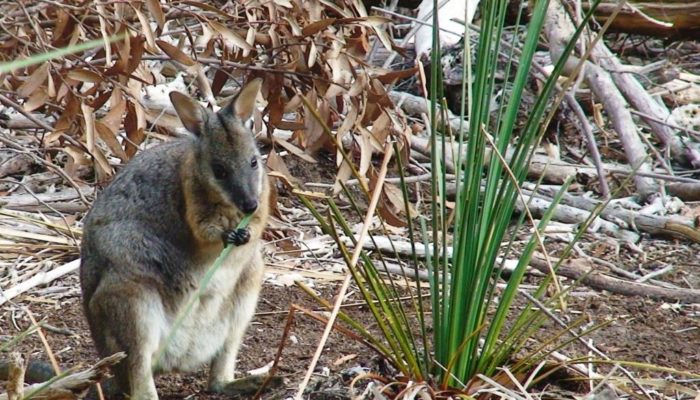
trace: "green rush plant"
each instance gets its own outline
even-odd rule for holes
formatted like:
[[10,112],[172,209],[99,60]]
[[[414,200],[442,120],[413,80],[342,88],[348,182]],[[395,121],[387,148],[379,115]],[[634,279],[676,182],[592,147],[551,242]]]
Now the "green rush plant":
[[[535,250],[542,247],[541,233],[551,217],[553,206],[533,228],[534,233],[518,256],[519,260],[502,290],[496,287],[505,261],[513,246],[513,238],[504,241],[508,229],[519,229],[528,219],[525,212],[513,223],[516,200],[528,203],[520,191],[531,158],[544,132],[547,111],[557,106],[554,89],[565,62],[598,2],[594,2],[542,89],[522,126],[515,135],[519,110],[549,2],[541,0],[532,3],[530,19],[523,33],[516,30],[512,37],[525,37],[519,52],[515,52],[516,43],[502,47],[507,0],[481,1],[481,21],[474,63],[470,42],[471,30],[465,26],[462,54],[461,118],[469,123],[457,132],[450,133],[443,122],[444,104],[437,15],[432,16],[434,29],[430,74],[430,126],[431,159],[430,214],[413,218],[409,212],[408,189],[402,171],[407,161],[395,155],[406,210],[411,256],[403,257],[394,248],[392,257],[415,268],[398,276],[389,274],[384,255],[363,252],[357,265],[352,268],[346,240],[357,243],[350,226],[332,198],[323,212],[301,193],[301,199],[320,223],[323,231],[334,238],[369,309],[375,317],[381,338],[353,325],[367,341],[373,343],[402,375],[419,382],[429,381],[439,388],[468,388],[478,374],[493,376],[539,330],[545,315],[529,304],[518,311],[512,306],[520,283]],[[549,343],[535,352],[510,366],[512,371],[523,372],[558,345]],[[456,199],[451,209],[446,201],[448,160],[455,160],[452,166],[456,175]],[[352,209],[360,216],[364,215],[354,194],[343,187]],[[503,79],[504,88],[497,108],[491,106],[498,93],[497,75]],[[410,285],[417,285],[417,293],[406,302],[399,299]],[[534,296],[542,299],[551,280],[545,278]],[[420,283],[419,266],[426,266],[429,283]],[[553,305],[560,293],[541,302]],[[378,234],[389,237],[382,221]],[[552,333],[553,340],[565,335],[564,330]],[[375,236],[371,232],[367,241],[377,245]],[[566,183],[553,204],[557,204],[566,187]],[[341,320],[348,320],[341,311]]]
[[97,47],[105,46],[103,45],[124,39],[126,35],[122,33],[102,38],[95,39],[52,50],[44,53],[35,54],[23,59],[14,60],[0,63],[0,73],[6,73],[37,64],[60,58]]

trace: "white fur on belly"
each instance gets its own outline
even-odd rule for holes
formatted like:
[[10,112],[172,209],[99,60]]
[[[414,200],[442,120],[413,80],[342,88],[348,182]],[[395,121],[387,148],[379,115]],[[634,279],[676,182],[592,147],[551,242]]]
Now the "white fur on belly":
[[[171,336],[171,332],[179,315],[185,311],[191,297],[183,303],[176,314],[166,313],[162,303],[157,300],[147,305],[147,313],[150,317],[149,325],[159,334],[159,349],[166,346],[159,359],[157,368],[159,372],[182,371],[192,371],[211,361],[214,356],[221,350],[230,332],[233,313],[229,308],[230,296],[239,280],[240,275],[248,265],[240,261],[249,259],[251,245],[232,251],[229,257],[216,272],[198,300],[195,301],[191,309]],[[193,290],[189,296],[197,296],[197,291]]]

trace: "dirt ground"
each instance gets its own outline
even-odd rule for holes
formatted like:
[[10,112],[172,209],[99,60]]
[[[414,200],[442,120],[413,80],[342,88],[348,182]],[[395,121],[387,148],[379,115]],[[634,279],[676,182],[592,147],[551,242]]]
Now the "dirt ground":
[[[578,286],[568,298],[566,311],[556,315],[567,323],[584,316],[586,321],[579,330],[605,323],[608,324],[585,337],[612,360],[653,364],[657,369],[632,368],[639,378],[659,378],[671,380],[697,390],[699,385],[697,380],[689,380],[664,368],[700,373],[700,305],[674,304],[637,297],[627,297]],[[237,368],[239,374],[265,366],[274,360],[278,349],[283,348],[276,375],[284,377],[284,384],[265,394],[264,398],[287,398],[294,395],[308,367],[324,328],[322,324],[304,315],[297,313],[286,342],[280,343],[291,304],[322,312],[317,303],[296,286],[281,284],[279,265],[284,262],[303,276],[313,276],[320,264],[304,262],[302,258],[294,258],[294,251],[288,251],[280,237],[279,225],[273,223],[268,239],[268,267],[271,273],[263,289],[255,318],[248,330]],[[0,307],[0,338],[3,342],[32,325],[23,307],[27,307],[38,320],[43,320],[56,329],[46,330],[47,341],[62,368],[91,366],[97,359],[82,312],[77,274],[71,274],[50,284],[60,296],[24,295]],[[604,259],[628,271],[643,275],[667,265],[675,266],[670,272],[657,278],[667,284],[696,288],[700,287],[700,245],[661,238],[646,238],[635,247],[619,246],[614,242],[595,236],[584,236],[579,246],[584,252]],[[376,354],[356,341],[334,332],[327,343],[307,392],[307,399],[350,399],[350,382],[361,371],[385,372],[382,361]],[[189,374],[159,376],[157,386],[162,399],[218,399],[226,397],[206,393],[206,366],[200,372]],[[356,289],[351,288],[344,304],[351,304],[344,310],[371,330],[376,325],[368,309],[356,304],[362,302]],[[330,268],[335,272],[324,271],[324,279],[314,280],[314,287],[325,299],[332,300],[337,292],[342,271]],[[305,177],[308,182],[333,182],[332,168],[305,168],[300,164],[289,164],[292,175]],[[15,348],[31,359],[47,359],[47,352],[37,336],[33,334]],[[289,214],[301,209],[300,203],[282,189],[278,196],[281,212]],[[576,393],[558,391],[552,388],[565,387],[555,380],[548,380],[545,391],[556,393],[553,398],[572,398]],[[571,357],[587,355],[589,350],[577,343],[560,351]],[[541,330],[539,339],[543,340],[555,330],[551,323]],[[525,285],[536,285],[540,278],[531,275],[526,278]],[[578,384],[578,395],[587,393],[591,386]],[[609,366],[599,365],[600,374],[609,371]],[[562,243],[550,238],[549,243],[556,247]],[[41,293],[51,293],[49,287]],[[666,394],[673,395],[672,387]]]
[[[568,311],[560,318],[571,320],[583,315],[589,322],[588,326],[610,321],[608,325],[586,337],[612,359],[653,364],[657,366],[700,373],[700,308],[692,305],[681,305],[597,292],[579,286],[568,299]],[[266,284],[263,290],[256,317],[249,329],[240,356],[238,371],[244,371],[259,368],[273,361],[278,348],[282,345],[282,354],[277,374],[285,378],[285,384],[266,394],[263,398],[285,398],[293,395],[307,368],[320,338],[323,325],[298,313],[286,343],[280,344],[290,305],[295,304],[318,310],[317,304],[297,287]],[[55,302],[42,302],[30,296],[21,297],[14,304],[4,305],[0,319],[0,333],[4,340],[30,326],[29,319],[18,307],[27,306],[37,319],[42,319],[62,331],[46,330],[49,345],[63,368],[89,366],[97,360],[82,313],[79,293],[74,291]],[[377,371],[381,364],[377,356],[362,345],[334,332],[326,346],[307,394],[314,399],[349,399],[348,385],[358,371]],[[647,261],[672,263],[678,267],[664,280],[680,284],[689,283],[698,284],[700,265],[698,259],[700,246],[664,241],[647,241],[647,245],[655,250],[646,254]],[[205,390],[206,374],[204,367],[200,373],[162,376],[156,381],[162,399],[216,399],[225,397],[207,394]],[[30,336],[16,348],[31,359],[46,359],[46,352],[37,336]],[[366,308],[354,306],[346,310],[369,328],[375,324]],[[672,375],[662,370],[636,370],[640,377],[666,378]],[[338,289],[336,284],[330,283],[316,288],[329,300]],[[622,251],[619,258],[626,261],[625,267],[632,268],[639,255]],[[71,275],[61,281],[59,285],[78,287],[77,275]],[[562,351],[571,356],[584,355],[587,350],[578,346]],[[356,294],[347,299],[346,304],[351,304],[360,299]],[[530,277],[526,283],[536,283],[536,278]]]

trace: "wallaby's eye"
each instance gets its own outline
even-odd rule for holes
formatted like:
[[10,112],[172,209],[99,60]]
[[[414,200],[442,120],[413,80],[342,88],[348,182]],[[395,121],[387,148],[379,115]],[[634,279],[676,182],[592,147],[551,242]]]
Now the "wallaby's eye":
[[227,171],[221,164],[215,163],[211,166],[215,178],[219,180],[224,180],[227,176]]
[[258,160],[257,156],[254,156],[251,160],[251,167],[253,168],[257,168],[258,164]]

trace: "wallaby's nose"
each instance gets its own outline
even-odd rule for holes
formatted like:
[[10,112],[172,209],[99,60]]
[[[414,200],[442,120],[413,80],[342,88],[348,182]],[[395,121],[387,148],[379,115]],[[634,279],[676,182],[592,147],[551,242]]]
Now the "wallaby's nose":
[[248,200],[244,200],[240,206],[242,212],[246,213],[247,214],[253,213],[258,207],[258,200],[249,199]]

